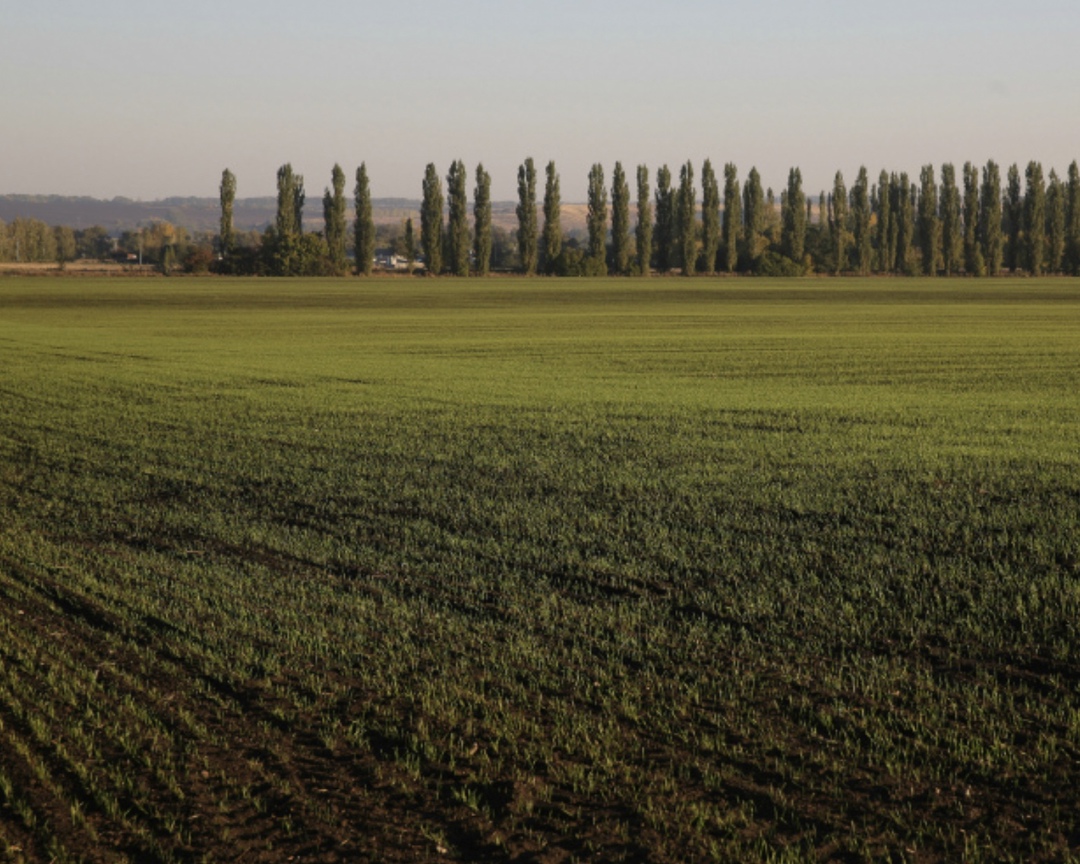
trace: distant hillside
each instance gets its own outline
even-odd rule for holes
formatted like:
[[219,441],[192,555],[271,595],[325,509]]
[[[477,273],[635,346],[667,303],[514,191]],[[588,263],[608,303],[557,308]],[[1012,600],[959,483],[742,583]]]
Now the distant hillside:
[[[109,200],[80,197],[18,195],[0,195],[0,220],[10,222],[17,218],[33,218],[51,225],[66,225],[78,229],[99,225],[114,234],[137,228],[155,220],[164,220],[193,232],[218,232],[221,206],[217,198],[176,197],[146,202],[119,197]],[[237,199],[234,206],[234,222],[237,230],[261,230],[273,223],[276,213],[276,197]],[[411,217],[419,229],[420,200],[388,198],[373,200],[373,215],[377,223],[395,223]],[[562,229],[568,233],[585,228],[585,205],[564,204],[562,208]],[[508,230],[516,228],[516,202],[493,202],[493,223]],[[308,200],[305,209],[305,228],[316,230],[322,227],[322,201]]]

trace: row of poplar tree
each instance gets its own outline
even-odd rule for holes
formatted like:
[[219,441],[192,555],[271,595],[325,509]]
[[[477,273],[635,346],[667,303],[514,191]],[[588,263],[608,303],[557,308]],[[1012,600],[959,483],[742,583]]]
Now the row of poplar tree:
[[[1014,163],[1003,182],[999,166],[991,160],[980,169],[966,162],[959,176],[952,164],[924,166],[916,183],[905,173],[881,172],[875,184],[862,167],[850,191],[838,171],[831,192],[821,191],[816,204],[803,190],[800,169],[792,168],[777,205],[772,189],[764,190],[756,168],[740,183],[735,164],[725,164],[723,190],[709,159],[702,165],[700,207],[691,162],[680,165],[677,181],[666,165],[657,170],[654,189],[647,166],[637,166],[634,220],[629,180],[620,162],[615,163],[609,194],[601,164],[593,165],[588,176],[587,243],[568,242],[561,227],[560,178],[554,162],[548,162],[542,206],[537,205],[537,170],[531,157],[519,165],[516,243],[520,273],[562,275],[645,275],[652,272],[800,275],[813,272],[869,274],[996,275],[1005,272],[1080,274],[1080,171],[1074,160],[1064,181],[1052,170],[1046,178],[1039,162],[1029,162],[1023,175]],[[282,275],[342,274],[351,267],[367,275],[374,269],[376,235],[367,169],[364,163],[356,170],[353,226],[348,226],[344,171],[336,164],[323,198],[324,232],[303,232],[304,180],[287,164],[278,169],[278,216],[263,238],[257,260],[237,245],[231,217],[237,182],[228,169],[222,174],[220,242],[223,270],[240,273],[254,269]],[[418,246],[411,218],[404,224],[405,246],[410,264],[421,256],[428,274],[487,275],[492,261],[492,208],[489,173],[477,165],[470,221],[465,165],[455,160],[446,177],[446,197],[437,167],[429,163],[423,181]]]

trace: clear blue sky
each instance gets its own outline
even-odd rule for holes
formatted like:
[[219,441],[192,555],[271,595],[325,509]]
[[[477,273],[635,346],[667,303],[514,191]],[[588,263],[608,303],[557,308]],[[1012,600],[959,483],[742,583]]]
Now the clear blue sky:
[[154,198],[176,195],[215,195],[223,167],[237,174],[240,197],[273,194],[276,168],[287,160],[304,175],[310,202],[320,196],[336,161],[351,179],[359,162],[367,161],[374,196],[419,197],[424,166],[433,161],[444,177],[452,159],[462,158],[471,172],[480,160],[492,175],[495,199],[515,197],[517,167],[526,156],[558,163],[565,201],[584,200],[588,166],[601,161],[609,178],[613,163],[675,166],[686,160],[737,163],[742,178],[756,164],[766,184],[780,190],[792,165],[800,165],[808,193],[829,186],[838,168],[850,184],[859,168],[917,171],[924,163],[1038,160],[1062,173],[1080,153],[1080,4],[1077,0],[911,0],[905,3],[845,0],[668,0],[663,4],[641,0],[379,0],[193,0],[183,3],[39,0],[5,4],[0,40],[0,192]]

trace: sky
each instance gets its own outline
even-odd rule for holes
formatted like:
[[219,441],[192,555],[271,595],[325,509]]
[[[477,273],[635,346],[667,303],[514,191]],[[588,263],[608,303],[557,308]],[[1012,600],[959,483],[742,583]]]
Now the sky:
[[373,197],[420,197],[425,165],[433,162],[444,179],[451,161],[462,158],[471,174],[480,161],[491,175],[495,200],[515,199],[517,168],[526,157],[558,166],[564,202],[585,201],[589,167],[598,161],[608,178],[617,159],[627,168],[693,163],[698,178],[703,159],[737,164],[741,178],[754,166],[778,195],[792,165],[800,168],[808,194],[830,188],[839,169],[850,186],[860,166],[918,174],[923,164],[1039,161],[1063,175],[1080,153],[1080,7],[1078,0],[860,0],[665,0],[549,0],[537,4],[514,0],[190,0],[183,2],[0,0],[0,194],[51,194],[151,200],[174,196],[215,196],[225,167],[237,176],[239,197],[273,195],[277,168],[287,161],[304,176],[309,202],[320,197],[337,162],[351,179],[361,161],[367,164]]

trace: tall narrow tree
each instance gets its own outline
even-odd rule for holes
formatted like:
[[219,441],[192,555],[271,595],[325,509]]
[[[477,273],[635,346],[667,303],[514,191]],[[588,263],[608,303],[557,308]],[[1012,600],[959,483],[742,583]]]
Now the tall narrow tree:
[[938,272],[941,255],[942,229],[938,209],[937,184],[933,165],[927,164],[920,171],[920,188],[918,204],[918,225],[919,243],[922,255],[922,271],[925,276],[935,276]]
[[839,274],[849,267],[847,249],[848,245],[847,208],[847,192],[842,173],[837,170],[834,180],[834,187],[830,199],[832,210],[830,222],[830,232],[834,269],[835,273]]
[[487,276],[490,270],[492,250],[492,210],[490,192],[490,176],[485,170],[481,162],[476,169],[476,184],[474,192],[474,263],[478,275]]
[[891,178],[887,170],[882,170],[879,176],[877,196],[876,253],[876,268],[878,272],[885,273],[892,272],[895,266],[895,251],[891,243],[893,224],[893,217],[892,204],[893,199]]
[[898,178],[894,178],[895,204],[894,202],[895,219],[894,223],[896,238],[896,271],[902,274],[908,273],[911,266],[911,251],[915,238],[915,223],[914,208],[915,186],[909,182],[907,172],[901,172]]
[[790,169],[786,191],[782,196],[782,221],[781,246],[783,254],[798,264],[802,265],[805,253],[805,243],[807,224],[806,220],[807,216],[806,199],[802,187],[801,169],[794,167]]
[[766,240],[766,249],[774,246],[779,247],[781,240],[782,225],[781,212],[781,206],[777,205],[772,187],[766,187],[766,204],[764,213],[765,221],[763,232]]
[[856,271],[863,276],[871,272],[873,264],[873,253],[871,231],[871,208],[869,182],[867,169],[862,165],[850,193],[851,219],[854,238],[854,255]]
[[743,195],[743,222],[745,255],[748,268],[754,270],[764,249],[765,207],[764,191],[756,167],[752,167],[744,184]]
[[680,183],[676,200],[676,227],[679,261],[684,276],[694,276],[697,258],[696,195],[693,183],[693,170],[691,161],[687,161],[680,169]]
[[536,173],[533,160],[530,156],[519,168],[518,177],[518,192],[519,202],[517,207],[518,229],[518,247],[523,272],[528,276],[536,273],[538,252],[537,239],[536,192]]
[[412,217],[406,219],[404,230],[404,244],[407,263],[406,268],[407,272],[411,275],[416,258],[416,244]]
[[331,271],[336,275],[343,275],[346,270],[346,210],[345,191],[346,177],[339,164],[335,164],[332,170],[332,189],[326,188],[323,195],[324,234]]
[[294,174],[293,197],[293,203],[295,231],[298,236],[304,234],[303,225],[303,210],[305,202],[305,198],[304,179],[302,175]]
[[705,272],[714,273],[717,266],[717,259],[720,243],[720,195],[717,177],[710,160],[706,159],[703,164],[701,181],[702,185],[702,265]]
[[722,237],[723,241],[724,269],[731,274],[738,265],[739,248],[741,244],[742,230],[741,198],[736,166],[732,163],[725,163],[724,207],[722,218]]
[[471,241],[468,220],[467,191],[467,171],[462,160],[455,160],[451,165],[447,178],[448,222],[447,245],[447,263],[450,274],[464,278],[469,275],[469,262]]
[[998,276],[1003,264],[1004,239],[1002,228],[1002,202],[1000,168],[994,161],[990,160],[983,169],[980,196],[980,240],[986,273],[990,276]]
[[611,195],[612,253],[612,271],[617,275],[624,275],[629,272],[631,255],[629,228],[629,213],[630,193],[625,172],[620,162],[616,161],[613,173]]
[[1041,163],[1030,161],[1025,171],[1026,189],[1022,207],[1023,256],[1021,262],[1025,269],[1034,277],[1043,274],[1046,251],[1046,188]]
[[1025,256],[1021,247],[1021,236],[1023,225],[1023,200],[1021,188],[1021,177],[1018,167],[1015,163],[1008,168],[1002,218],[1002,230],[1005,238],[1004,255],[1004,266],[1012,272],[1023,266]]
[[549,161],[546,168],[546,183],[543,207],[544,215],[544,225],[542,235],[543,271],[550,274],[555,273],[562,250],[560,177],[556,170],[555,161]]
[[296,204],[297,198],[297,185],[298,175],[294,174],[291,164],[287,163],[278,169],[277,178],[278,193],[275,226],[278,238],[283,239],[294,238],[299,232],[299,224]]
[[640,164],[637,168],[637,220],[636,235],[637,257],[637,272],[643,276],[649,275],[652,250],[653,220],[650,198],[651,198],[648,167]]
[[963,168],[964,192],[964,270],[970,276],[982,276],[985,265],[980,242],[981,232],[979,224],[980,204],[980,189],[978,168],[967,161]]
[[655,226],[654,239],[656,250],[656,267],[662,273],[666,273],[674,266],[675,254],[674,246],[675,224],[675,194],[671,187],[671,173],[666,163],[657,172],[657,187],[655,193]]
[[224,259],[228,260],[235,247],[234,213],[234,205],[236,193],[236,178],[227,167],[223,172],[220,187],[220,195],[221,213],[219,239],[221,255]]
[[423,184],[423,191],[421,211],[421,245],[425,260],[426,271],[430,275],[439,275],[442,271],[443,241],[443,206],[444,202],[440,177],[433,163],[429,163],[426,168]]
[[1051,169],[1047,186],[1046,204],[1047,208],[1047,270],[1052,273],[1061,273],[1063,268],[1065,245],[1066,213],[1065,189],[1054,169]]
[[1075,159],[1069,167],[1066,191],[1066,236],[1065,240],[1066,252],[1066,270],[1073,275],[1080,275],[1080,167]]
[[366,163],[362,163],[356,171],[354,194],[355,217],[354,226],[354,247],[355,267],[358,274],[369,275],[373,272],[376,241],[375,223],[373,219],[371,195]]
[[942,264],[946,276],[954,275],[961,269],[963,250],[963,236],[961,214],[961,200],[956,181],[955,167],[948,163],[941,166],[940,216],[942,235]]
[[586,262],[587,274],[597,276],[606,274],[607,196],[602,165],[595,163],[590,170],[588,181],[588,213],[587,218],[588,240],[588,254]]

